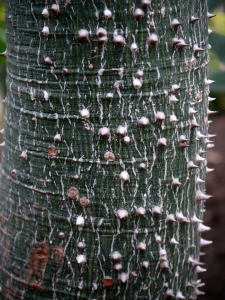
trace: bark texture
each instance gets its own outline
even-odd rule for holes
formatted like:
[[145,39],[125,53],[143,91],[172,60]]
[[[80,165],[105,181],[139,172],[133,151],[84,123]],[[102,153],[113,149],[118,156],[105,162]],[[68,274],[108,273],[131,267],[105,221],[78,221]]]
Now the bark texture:
[[202,200],[209,198],[204,193],[204,184],[200,179],[204,179],[206,168],[204,157],[208,124],[207,118],[208,90],[207,66],[208,62],[208,21],[206,0],[148,1],[130,1],[70,0],[58,2],[43,0],[6,0],[8,68],[5,125],[5,142],[1,180],[0,278],[1,282],[1,299],[161,299],[172,296],[178,299],[196,299],[199,284],[196,280],[197,273],[203,270],[199,265],[200,231],[208,230],[199,224],[202,214]]

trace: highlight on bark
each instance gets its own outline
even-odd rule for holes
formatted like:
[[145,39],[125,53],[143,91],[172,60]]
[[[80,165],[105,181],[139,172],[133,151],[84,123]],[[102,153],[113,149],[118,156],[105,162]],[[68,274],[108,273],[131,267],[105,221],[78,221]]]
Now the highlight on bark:
[[198,273],[207,271],[200,261],[200,249],[213,243],[204,239],[204,233],[211,229],[203,223],[204,202],[213,197],[205,192],[205,174],[214,170],[207,165],[206,151],[213,146],[213,137],[207,133],[210,122],[209,117],[216,112],[208,109],[208,104],[215,99],[209,96],[209,88],[213,81],[208,78],[207,67],[209,59],[208,28],[208,19],[215,16],[207,12],[206,0],[198,1],[171,1],[142,0],[137,3],[131,0],[123,1],[69,1],[31,1],[29,6],[25,0],[5,0],[7,26],[6,35],[8,50],[0,54],[8,60],[5,128],[0,130],[4,140],[0,145],[3,149],[3,159],[0,192],[0,299],[114,299],[118,297],[122,299],[195,299],[203,293],[200,289],[203,284],[197,279]]

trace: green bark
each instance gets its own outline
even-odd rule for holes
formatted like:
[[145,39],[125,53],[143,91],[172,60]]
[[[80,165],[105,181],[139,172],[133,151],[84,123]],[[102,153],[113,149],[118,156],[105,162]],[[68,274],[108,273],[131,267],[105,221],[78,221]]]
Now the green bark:
[[[204,184],[196,179],[205,177],[206,165],[195,155],[206,148],[206,143],[197,131],[207,136],[208,82],[207,84],[208,44],[207,11],[206,0],[152,1],[150,6],[142,7],[140,1],[109,1],[91,0],[68,1],[59,4],[60,12],[51,9],[53,2],[41,0],[6,0],[7,40],[7,89],[5,123],[5,144],[3,155],[1,194],[0,269],[1,299],[163,299],[171,293],[178,299],[195,299],[198,292],[196,280],[198,271],[197,262],[190,263],[190,258],[199,261],[200,236],[198,232],[198,223],[192,222],[193,215],[202,218],[202,200],[208,197],[198,191],[204,192]],[[145,15],[139,19],[134,12],[136,8],[141,8]],[[187,45],[183,47],[182,42],[172,45],[173,37],[184,40]],[[82,28],[88,31],[88,38],[80,38]],[[112,17],[107,18],[103,15],[107,7],[112,13]],[[138,44],[138,52],[131,52],[131,43]],[[48,8],[49,16],[45,18],[42,14],[43,8]],[[170,26],[175,18],[183,24]],[[152,34],[156,34],[159,39],[155,44]],[[175,216],[176,222],[170,222],[171,213]],[[97,33],[99,28],[104,28],[107,32]],[[144,71],[141,77],[135,73],[139,70]],[[191,22],[192,15],[200,19]],[[196,164],[199,168],[192,168],[190,162]],[[114,42],[122,34],[121,42]],[[190,108],[195,109],[197,113],[190,112]],[[189,140],[181,139],[182,134]],[[174,96],[178,101],[173,104]]]

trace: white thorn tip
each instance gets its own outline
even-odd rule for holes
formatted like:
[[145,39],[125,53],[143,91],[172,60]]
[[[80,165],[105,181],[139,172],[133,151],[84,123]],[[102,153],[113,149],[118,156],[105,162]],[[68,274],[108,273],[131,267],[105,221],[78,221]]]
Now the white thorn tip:
[[181,292],[179,290],[176,295],[176,299],[185,299],[185,298]]
[[127,273],[121,272],[123,273],[119,274],[119,279],[122,283],[126,283],[128,281],[129,277]]
[[121,126],[118,126],[116,133],[118,135],[122,136],[126,136],[127,134],[127,127],[123,126],[119,125]]
[[208,97],[208,101],[210,102],[215,100],[217,98]]
[[209,79],[205,79],[205,85],[209,85],[215,82],[215,81]]
[[179,178],[173,178],[172,182],[172,186],[180,186],[181,184],[179,180]]
[[136,74],[135,72],[135,77],[139,79],[143,77],[144,73],[142,70],[137,70]]
[[204,193],[200,190],[198,190],[196,191],[195,200],[197,201],[206,200],[212,197],[213,196]]
[[194,128],[200,127],[200,126],[194,118],[191,122],[191,126],[192,130]]
[[45,18],[48,18],[49,16],[49,12],[47,8],[44,8],[42,12],[42,16]]
[[199,20],[200,19],[194,16],[191,16],[191,23],[193,23]]
[[163,209],[162,208],[158,206],[154,206],[152,209],[152,215],[154,216],[161,215],[163,211]]
[[177,117],[173,114],[172,116],[171,114],[169,120],[171,124],[176,124],[178,121]]
[[45,26],[44,26],[42,30],[42,34],[47,37],[49,34],[49,27]]
[[123,139],[124,143],[129,144],[131,140],[129,136],[125,136]]
[[208,109],[207,110],[207,114],[210,115],[216,113],[218,113],[218,111],[212,111]]
[[196,270],[196,274],[197,273],[205,272],[206,270],[206,269],[199,266],[197,266],[195,270]]
[[19,157],[25,160],[27,160],[27,152],[26,151],[22,151],[22,152]]
[[199,167],[192,162],[194,161],[189,161],[191,162],[188,162],[187,166],[189,171],[193,169],[194,169]]
[[196,154],[195,161],[197,162],[201,162],[205,161],[205,158],[202,157],[198,154]]
[[111,253],[110,256],[111,260],[116,261],[120,260],[122,257],[122,255],[117,251],[115,251]]
[[76,222],[76,224],[79,228],[80,227],[84,226],[85,222],[85,220],[82,216],[78,216]]
[[137,250],[145,251],[147,246],[146,243],[142,242],[140,242],[136,247]]
[[110,92],[106,94],[106,99],[108,100],[112,100],[113,98],[113,93]]
[[194,223],[202,223],[203,221],[196,217],[195,213],[191,219],[191,222]]
[[122,264],[118,264],[120,263],[116,264],[115,264],[113,268],[114,270],[118,272],[122,270]]
[[203,180],[199,177],[197,177],[196,180],[196,184],[204,183],[206,181]]
[[52,10],[54,14],[58,15],[60,11],[59,5],[58,4],[54,4],[51,6],[51,10]]
[[148,261],[144,261],[142,262],[141,263],[141,267],[146,268],[144,269],[148,269],[149,265],[149,262]]
[[206,148],[207,146],[207,149],[209,149],[214,147],[214,144],[212,142],[211,144],[207,144]]
[[61,140],[61,135],[60,134],[56,134],[54,137],[54,141],[56,142],[60,142]]
[[206,240],[202,238],[200,240],[200,246],[203,247],[201,246],[206,246],[211,244],[214,242],[207,240]]
[[78,38],[81,40],[88,40],[89,34],[89,32],[85,29],[80,29],[78,32]]
[[211,230],[211,228],[202,224],[203,223],[199,223],[198,226],[198,233],[201,233]]
[[117,34],[115,35],[114,35],[113,39],[113,43],[117,46],[123,46],[125,43],[125,38],[124,40],[123,36]]
[[122,171],[119,176],[122,182],[123,181],[129,181],[130,179],[130,177],[127,171]]
[[108,19],[112,17],[112,13],[109,9],[105,9],[103,13],[105,18]]
[[195,289],[195,292],[197,296],[201,295],[205,295],[205,292],[198,290],[200,289]]
[[79,249],[84,249],[86,246],[87,245],[83,242],[78,242],[77,247]]
[[165,298],[168,298],[175,297],[174,293],[172,289],[167,289],[165,293]]
[[132,43],[130,47],[130,49],[132,53],[136,53],[138,50],[138,45],[136,43]]
[[177,29],[181,24],[178,19],[173,19],[171,23],[172,24],[170,24],[173,29]]
[[80,114],[82,118],[86,119],[90,117],[90,113],[88,109],[84,109],[80,111]]
[[188,263],[192,264],[193,267],[200,265],[203,265],[205,263],[199,262],[199,261],[194,259],[191,257],[188,258]]
[[179,140],[179,142],[183,143],[188,141],[188,140],[185,135],[180,135]]
[[176,212],[176,217],[178,222],[181,223],[189,223],[190,221],[184,216],[182,212],[178,212],[177,214]]
[[170,269],[169,264],[170,263],[166,260],[164,260],[160,262],[160,269],[163,270],[169,270]]
[[151,34],[148,39],[148,43],[150,46],[154,46],[158,44],[159,40],[158,36],[155,34]]
[[146,212],[146,209],[143,207],[138,207],[136,210],[136,212],[137,216],[141,216],[139,217],[145,216]]
[[160,237],[158,234],[155,234],[155,239],[157,243],[161,243],[162,241],[161,235]]
[[173,238],[170,240],[170,244],[174,245],[178,245],[179,244],[178,241],[177,242],[175,238]]
[[207,15],[208,18],[211,18],[216,16],[216,14],[212,14],[208,12]]
[[204,51],[204,49],[199,47],[196,43],[193,47],[193,52],[196,53],[203,51]]
[[144,15],[144,11],[138,8],[136,10],[135,8],[134,14],[133,14],[135,19],[138,20],[139,20],[144,17],[145,13]]
[[150,6],[151,2],[151,0],[142,0],[142,6],[146,8],[149,6]]
[[175,96],[176,95],[171,95],[169,98],[169,102],[170,104],[174,104],[179,101],[178,100]]
[[197,129],[196,134],[196,138],[198,139],[205,138],[208,137],[204,135],[199,131]]
[[166,118],[164,113],[160,111],[158,111],[157,113],[156,111],[155,118],[156,122],[160,122],[160,123],[164,121],[165,119]]
[[183,39],[179,39],[179,41],[175,46],[176,48],[181,49],[188,45],[188,43],[187,45]]
[[167,253],[165,249],[161,248],[160,249],[159,253],[160,257],[160,260],[167,260]]
[[160,138],[159,140],[158,138],[158,142],[157,146],[159,147],[163,147],[167,146],[167,139],[165,138]]
[[133,81],[133,85],[136,90],[137,88],[137,90],[141,88],[142,84],[141,80],[137,78],[136,77]]
[[191,106],[189,109],[189,115],[191,116],[197,113],[196,109],[195,111]]
[[49,57],[45,57],[47,58],[44,58],[44,61],[46,65],[52,65],[52,61]]
[[121,209],[117,210],[116,214],[119,219],[124,219],[128,217],[128,211],[124,209]]
[[166,223],[168,223],[177,222],[175,218],[174,214],[168,214],[166,218]]
[[180,85],[174,84],[172,86],[172,92],[175,94],[179,92],[181,88]]
[[208,173],[214,171],[214,170],[215,169],[211,168],[206,167],[206,173]]
[[138,125],[141,127],[146,127],[150,124],[149,119],[145,117],[141,117],[138,121]]
[[76,258],[78,264],[82,264],[81,265],[86,263],[87,261],[87,259],[85,255],[78,255]]
[[107,137],[105,138],[109,137],[110,133],[110,132],[109,128],[105,127],[103,127],[99,129],[98,133],[100,137]]

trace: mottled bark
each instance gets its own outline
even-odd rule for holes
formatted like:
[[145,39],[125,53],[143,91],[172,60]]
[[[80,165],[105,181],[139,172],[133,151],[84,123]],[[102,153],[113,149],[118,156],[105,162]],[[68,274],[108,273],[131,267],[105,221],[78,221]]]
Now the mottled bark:
[[204,179],[206,170],[205,155],[208,123],[207,118],[208,90],[207,66],[208,62],[208,37],[206,0],[150,1],[120,1],[80,0],[57,3],[45,0],[6,0],[7,40],[7,88],[5,124],[5,142],[1,180],[1,207],[0,258],[1,299],[163,299],[171,296],[177,299],[195,299],[198,292],[197,273],[203,270],[199,265],[200,232],[209,229],[199,225],[202,218],[202,200],[209,198],[204,193]]

